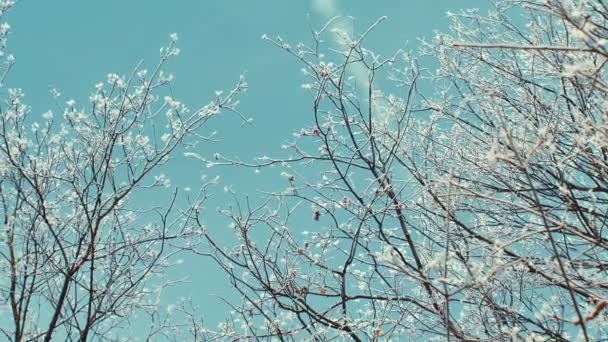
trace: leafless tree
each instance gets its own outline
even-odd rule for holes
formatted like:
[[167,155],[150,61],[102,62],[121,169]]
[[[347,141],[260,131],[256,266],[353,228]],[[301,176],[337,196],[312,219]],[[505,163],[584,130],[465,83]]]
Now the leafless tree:
[[[210,140],[204,133],[204,125],[222,110],[235,111],[236,97],[247,88],[242,77],[232,90],[197,109],[191,109],[170,96],[172,76],[164,70],[167,60],[178,54],[177,35],[171,35],[168,45],[162,49],[159,63],[148,72],[141,62],[127,77],[109,73],[106,82],[97,84],[88,102],[80,104],[73,100],[64,101],[55,90],[56,109],[42,114],[30,112],[21,89],[3,89],[0,123],[0,217],[2,221],[0,256],[0,333],[5,341],[123,341],[143,338],[149,341],[194,338],[205,335],[187,302],[177,302],[168,312],[160,303],[164,290],[175,283],[163,275],[176,261],[175,254],[195,247],[203,232],[191,223],[192,213],[199,211],[207,197],[207,189],[214,181],[209,181],[185,200],[169,189],[171,181],[159,172],[182,148]],[[0,30],[3,51],[9,26],[2,23]],[[15,58],[3,55],[3,68],[7,73]],[[170,194],[154,207],[150,198]],[[13,1],[2,1],[0,10],[5,13]]]
[[[264,157],[251,163],[220,156],[213,164],[280,168],[286,188],[271,194],[261,203],[244,199],[224,212],[231,220],[240,243],[226,248],[207,234],[210,254],[228,275],[243,301],[231,303],[233,318],[220,327],[224,334],[235,339],[270,340],[456,340],[461,341],[538,340],[600,340],[608,338],[608,250],[607,230],[608,206],[608,86],[604,67],[608,58],[608,4],[601,0],[507,1],[496,1],[487,15],[471,10],[450,14],[451,30],[423,43],[419,58],[403,50],[385,60],[362,45],[377,23],[361,34],[349,33],[340,17],[313,34],[313,44],[287,45],[281,38],[267,39],[302,62],[307,80],[303,87],[311,96],[311,126],[302,129],[285,147],[284,157]],[[419,62],[434,59],[440,64],[436,71],[419,67]],[[323,40],[335,40],[330,49]]]

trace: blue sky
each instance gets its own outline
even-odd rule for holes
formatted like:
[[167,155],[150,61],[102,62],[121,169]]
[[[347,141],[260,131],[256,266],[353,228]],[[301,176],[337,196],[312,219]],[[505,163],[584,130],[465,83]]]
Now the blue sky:
[[[17,63],[6,82],[7,86],[23,88],[34,115],[40,115],[53,105],[47,89],[54,86],[64,94],[65,99],[72,98],[85,103],[95,83],[104,80],[108,72],[127,74],[142,58],[151,65],[157,61],[160,47],[165,44],[170,33],[177,32],[182,53],[170,66],[176,77],[174,89],[177,99],[194,107],[208,102],[216,89],[228,89],[245,71],[250,89],[242,99],[241,111],[254,118],[255,128],[241,125],[236,117],[227,115],[212,123],[210,130],[216,130],[223,141],[210,148],[203,148],[203,154],[217,152],[247,160],[260,155],[280,155],[280,145],[291,138],[291,133],[310,124],[310,100],[300,86],[304,82],[297,61],[259,37],[263,34],[282,37],[289,42],[310,41],[309,26],[318,27],[329,17],[335,15],[355,16],[357,28],[364,29],[381,16],[389,16],[369,39],[370,46],[384,55],[404,47],[415,48],[417,37],[431,37],[434,30],[448,30],[446,11],[460,8],[484,6],[487,1],[469,0],[400,1],[395,0],[352,1],[314,0],[221,0],[211,1],[177,0],[173,1],[125,0],[86,1],[78,0],[47,1],[22,0],[6,18],[13,27],[8,49],[15,55]],[[217,273],[209,260],[185,256],[174,276],[189,276],[190,283],[179,290],[180,295],[192,296],[204,316],[213,322],[222,317],[216,313],[228,310],[212,294],[222,294],[227,287],[224,278]],[[222,174],[224,184],[232,184],[239,193],[253,197],[258,196],[257,190],[269,189],[275,185],[272,178],[254,174],[250,169],[203,170],[195,161],[178,158],[168,172],[175,186],[195,188],[201,173]],[[209,208],[208,226],[221,230],[222,221],[215,218],[214,207],[227,204],[217,199]]]

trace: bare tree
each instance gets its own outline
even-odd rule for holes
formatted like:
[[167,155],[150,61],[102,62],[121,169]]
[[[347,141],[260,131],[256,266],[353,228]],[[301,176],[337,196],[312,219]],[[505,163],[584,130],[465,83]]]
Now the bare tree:
[[[0,304],[4,307],[0,321],[1,338],[13,341],[130,340],[135,337],[150,340],[163,340],[177,336],[198,338],[203,332],[186,302],[177,303],[169,314],[159,305],[164,289],[174,284],[163,275],[176,261],[172,255],[197,246],[197,237],[203,233],[191,221],[194,212],[198,212],[207,197],[207,189],[214,181],[209,181],[183,201],[175,190],[171,195],[169,179],[160,172],[176,153],[185,147],[210,140],[201,129],[222,110],[235,111],[236,97],[247,88],[242,77],[232,90],[197,109],[191,109],[170,96],[172,76],[163,69],[167,61],[180,52],[175,44],[178,35],[172,34],[167,46],[162,49],[159,63],[148,72],[141,62],[127,77],[109,73],[106,82],[97,84],[88,102],[80,104],[73,100],[62,101],[55,90],[56,109],[42,114],[32,114],[20,89],[4,89],[0,120],[0,216],[3,228],[0,237]],[[157,207],[151,205],[150,197],[166,195],[168,189],[170,194]],[[3,51],[9,26],[2,23],[0,30]],[[3,56],[4,70],[8,71],[15,59],[10,56]],[[1,1],[2,14],[12,5],[12,1]]]
[[[324,340],[347,338],[357,341],[390,339],[482,341],[515,340],[598,340],[607,339],[608,269],[607,233],[608,185],[607,75],[604,67],[608,58],[608,5],[602,0],[496,1],[487,16],[473,10],[451,13],[451,31],[423,44],[421,60],[437,57],[440,67],[432,72],[419,67],[416,59],[401,51],[385,60],[362,46],[377,23],[360,35],[349,33],[334,19],[316,33],[312,44],[289,45],[279,38],[268,40],[301,61],[308,81],[303,87],[311,96],[311,126],[298,131],[293,141],[286,144],[287,156],[276,158],[264,157],[251,164],[221,156],[214,164],[281,168],[286,189],[270,194],[266,201],[243,200],[224,212],[231,220],[240,244],[226,248],[207,234],[211,255],[227,274],[244,301],[231,304],[233,318],[221,326],[222,333],[235,339]],[[338,45],[328,49],[323,41],[337,35]]]

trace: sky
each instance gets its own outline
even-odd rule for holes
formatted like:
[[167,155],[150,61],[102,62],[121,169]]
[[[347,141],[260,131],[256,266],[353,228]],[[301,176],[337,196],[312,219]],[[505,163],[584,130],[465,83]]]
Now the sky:
[[[210,154],[215,152],[247,160],[263,155],[280,155],[280,145],[291,139],[291,133],[311,124],[311,102],[301,86],[304,81],[298,62],[268,42],[261,39],[261,35],[280,36],[293,45],[301,41],[311,41],[310,27],[320,27],[329,18],[337,15],[355,17],[355,28],[363,30],[382,16],[388,16],[371,36],[369,42],[372,48],[386,56],[401,48],[415,48],[418,37],[432,37],[434,30],[448,30],[447,11],[462,8],[483,7],[488,1],[476,0],[254,0],[180,0],[168,1],[146,0],[120,0],[86,1],[78,0],[44,1],[22,0],[5,18],[12,26],[8,49],[16,58],[16,64],[5,82],[7,86],[23,88],[34,116],[40,115],[53,106],[48,87],[57,88],[64,96],[84,103],[97,82],[105,80],[107,73],[128,74],[142,58],[151,66],[158,60],[159,48],[167,42],[169,34],[178,32],[181,54],[169,67],[176,79],[173,89],[177,99],[194,107],[207,103],[215,90],[229,89],[244,72],[250,89],[241,100],[240,111],[253,118],[255,127],[241,125],[237,117],[228,114],[211,123],[209,131],[215,130],[222,141],[211,147],[203,147],[201,153]],[[215,297],[226,293],[227,282],[209,260],[185,255],[172,276],[188,278],[188,284],[168,296],[189,296],[197,304],[203,317],[212,323],[220,320],[228,309]],[[174,186],[195,188],[202,173],[222,175],[222,185],[231,185],[239,194],[259,198],[259,191],[272,188],[276,180],[254,172],[250,169],[230,168],[207,170],[195,161],[178,157],[167,172]],[[209,206],[208,223],[211,229],[222,230],[223,221],[215,218],[215,207],[225,205],[221,197]]]

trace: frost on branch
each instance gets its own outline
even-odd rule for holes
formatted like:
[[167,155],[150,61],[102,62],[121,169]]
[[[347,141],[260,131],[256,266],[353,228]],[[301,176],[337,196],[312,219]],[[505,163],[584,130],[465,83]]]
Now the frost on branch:
[[[608,153],[606,47],[608,9],[602,1],[550,1],[495,1],[488,15],[472,9],[449,14],[452,30],[422,44],[420,54],[399,52],[384,59],[363,47],[369,30],[360,37],[345,36],[350,44],[327,48],[332,22],[314,33],[311,44],[287,44],[284,39],[265,38],[303,63],[303,96],[310,96],[310,125],[295,132],[278,157],[265,156],[251,163],[222,158],[222,163],[257,168],[273,166],[281,171],[280,187],[261,204],[248,199],[225,213],[232,221],[239,245],[226,249],[209,235],[209,249],[244,301],[232,304],[231,322],[222,325],[227,337],[238,338],[389,340],[588,340],[607,338],[607,269]],[[421,62],[437,57],[439,69],[427,71]],[[352,74],[354,64],[364,66],[364,73]]]
[[[195,248],[204,232],[197,223],[203,203],[208,198],[208,189],[214,182],[204,182],[198,191],[190,191],[187,201],[181,200],[177,190],[168,192],[161,189],[170,186],[170,180],[157,169],[171,160],[182,145],[200,142],[206,123],[222,111],[236,111],[236,99],[247,87],[242,77],[232,90],[199,108],[191,108],[167,95],[172,78],[164,69],[167,61],[177,55],[176,36],[172,35],[168,45],[162,51],[160,62],[148,70],[142,62],[129,74],[109,73],[106,80],[97,84],[88,100],[63,99],[57,90],[51,92],[59,109],[33,114],[27,104],[24,90],[9,88],[1,98],[0,133],[0,213],[3,223],[0,239],[0,304],[9,308],[3,314],[0,332],[14,341],[87,340],[110,340],[127,339],[136,332],[140,338],[143,331],[132,331],[132,323],[151,327],[142,337],[155,341],[159,334],[187,339],[202,332],[171,318],[192,319],[195,313],[186,301],[175,303],[166,313],[160,303],[165,289],[176,282],[166,280],[166,272],[175,262],[173,254]],[[155,207],[140,198],[164,195],[163,207]],[[4,39],[6,26],[0,25],[0,39]],[[7,7],[5,1],[0,3],[0,9]]]

